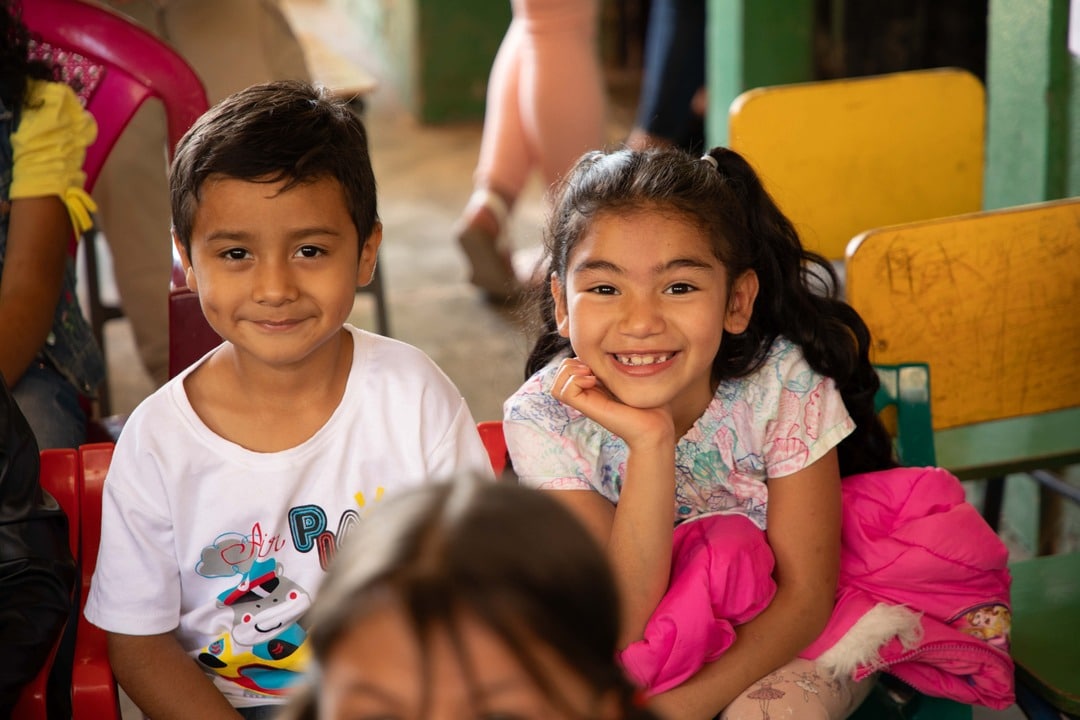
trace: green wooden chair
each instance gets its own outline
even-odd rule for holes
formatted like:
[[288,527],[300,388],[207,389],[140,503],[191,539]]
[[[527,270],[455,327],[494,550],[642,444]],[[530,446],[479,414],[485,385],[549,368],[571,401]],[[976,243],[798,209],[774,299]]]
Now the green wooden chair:
[[[1072,553],[1040,557],[1011,563],[1013,628],[1011,653],[1016,666],[1017,702],[1027,717],[1036,720],[1080,716],[1080,644],[1075,640],[1080,628],[1080,553]],[[883,382],[876,399],[879,411],[892,406],[897,414],[897,453],[903,465],[935,465],[934,437],[929,425],[930,411],[929,367],[923,362],[904,365],[878,366]],[[1066,497],[1080,504],[1080,489],[1067,485],[1060,488],[1055,484],[1052,489],[1060,489]],[[1061,483],[1049,475],[1043,475],[1053,482]]]
[[[882,384],[875,398],[876,411],[880,414],[895,412],[892,421],[898,453],[906,466],[936,466],[932,433],[930,427],[929,386],[929,367],[925,364],[912,363],[907,365],[876,366]],[[972,720],[973,707],[952,700],[924,695],[886,674],[882,676],[869,697],[850,718],[854,720]]]
[[[1065,499],[1080,503],[1080,489],[1061,480],[1052,470],[1080,463],[1080,313],[1075,308],[1076,291],[1080,286],[1080,245],[1074,236],[1080,224],[1080,198],[882,228],[861,234],[847,250],[847,298],[868,324],[873,340],[872,355],[883,383],[878,395],[879,410],[894,408],[898,458],[906,465],[941,465],[962,479],[1003,478],[1006,474],[1025,473],[1039,484],[1041,517]],[[1080,552],[1011,562],[1013,627],[1011,652],[1016,665],[1017,703],[1030,719],[1080,715]],[[1040,523],[1039,554],[1053,552],[1055,546],[1047,523]],[[992,494],[983,514],[996,518],[1001,498]]]

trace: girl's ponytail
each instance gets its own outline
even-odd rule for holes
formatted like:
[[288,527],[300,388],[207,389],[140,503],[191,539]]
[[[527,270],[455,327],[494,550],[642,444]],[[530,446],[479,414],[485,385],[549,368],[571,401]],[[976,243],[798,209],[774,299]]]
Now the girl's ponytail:
[[831,264],[820,255],[804,248],[792,223],[779,209],[748,162],[740,154],[723,147],[712,149],[706,157],[711,158],[734,202],[727,204],[740,209],[741,218],[733,218],[732,238],[734,261],[728,268],[733,277],[750,268],[758,275],[759,290],[748,329],[738,336],[725,336],[714,367],[720,376],[742,375],[758,366],[776,337],[783,336],[800,346],[808,363],[816,372],[833,378],[857,429],[837,447],[842,476],[895,466],[891,441],[874,409],[874,397],[880,382],[869,360],[870,332],[855,310],[837,297],[838,277]]

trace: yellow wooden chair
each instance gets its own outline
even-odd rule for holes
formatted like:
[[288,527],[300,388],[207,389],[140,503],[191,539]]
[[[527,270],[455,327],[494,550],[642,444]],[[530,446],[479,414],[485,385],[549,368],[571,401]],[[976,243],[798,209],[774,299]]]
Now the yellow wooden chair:
[[859,78],[811,82],[759,88],[742,93],[731,105],[729,146],[744,155],[760,174],[765,186],[799,231],[805,246],[832,261],[842,261],[848,240],[868,228],[981,210],[984,155],[985,96],[981,83],[974,75],[959,69],[933,69]]
[[1080,198],[1063,200],[869,230],[855,238],[846,251],[847,299],[868,324],[873,339],[871,358],[877,365],[922,362],[929,364],[933,435],[938,464],[965,480],[1080,463]]
[[[1080,462],[1080,212],[1080,198],[875,229],[856,237],[847,249],[847,297],[869,326],[873,340],[872,359],[884,365],[885,391],[898,404],[903,461],[912,451],[963,478],[996,478],[997,491],[983,511],[994,517],[1000,508],[1001,491],[1006,473],[1027,472],[1039,482],[1041,516],[1066,496],[1080,503],[1080,490],[1047,471]],[[1032,718],[1052,705],[1056,712],[1080,713],[1080,647],[1074,639],[1080,629],[1080,552],[1013,563],[1013,656],[1017,666],[1017,701]],[[1048,524],[1040,522],[1039,552],[1054,551],[1053,538],[1043,535]],[[914,438],[905,431],[905,422],[926,425]]]

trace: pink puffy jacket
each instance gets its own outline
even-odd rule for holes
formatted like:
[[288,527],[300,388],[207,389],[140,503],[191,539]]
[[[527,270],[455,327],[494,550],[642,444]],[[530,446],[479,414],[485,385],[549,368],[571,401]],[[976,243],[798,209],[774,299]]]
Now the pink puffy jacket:
[[772,575],[774,556],[762,531],[744,515],[707,515],[681,523],[674,530],[671,576],[668,589],[647,623],[643,639],[631,644],[620,653],[620,660],[631,679],[654,694],[676,687],[696,673],[703,664],[716,660],[735,640],[734,625],[745,623],[761,612],[773,598],[776,588]]
[[[1013,664],[1008,652],[1010,579],[1005,545],[964,498],[963,488],[953,475],[939,468],[902,468],[847,477],[843,483],[842,549],[836,607],[822,635],[801,654],[829,670],[859,679],[884,669],[924,693],[1000,709],[1013,703]],[[671,586],[647,626],[644,640],[629,646],[620,656],[631,677],[654,693],[676,686],[729,647],[734,635],[715,630],[748,621],[769,603],[776,589],[771,580],[772,559],[761,560],[763,537],[749,522],[734,524],[730,516],[708,516],[677,527]]]

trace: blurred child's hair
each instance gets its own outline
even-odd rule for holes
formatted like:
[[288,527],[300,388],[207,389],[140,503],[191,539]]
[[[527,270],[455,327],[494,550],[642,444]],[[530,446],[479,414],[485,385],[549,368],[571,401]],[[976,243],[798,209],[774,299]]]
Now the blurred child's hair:
[[[782,335],[800,346],[812,369],[834,379],[857,428],[838,448],[842,476],[894,466],[891,440],[874,411],[873,398],[880,382],[869,360],[869,330],[854,309],[836,297],[837,275],[826,259],[803,248],[793,225],[778,208],[747,161],[736,152],[719,146],[700,159],[677,149],[596,151],[584,154],[559,187],[545,233],[548,276],[556,275],[565,289],[569,255],[598,217],[644,213],[668,214],[698,227],[733,280],[749,269],[755,271],[760,285],[748,328],[740,334],[725,334],[712,368],[715,381],[743,376],[759,368],[775,338]],[[540,296],[539,336],[525,367],[528,377],[558,356],[571,352],[569,339],[559,336],[551,293],[545,289]]]
[[339,181],[362,247],[378,222],[375,179],[371,164],[365,127],[345,102],[334,99],[327,90],[299,81],[277,81],[252,86],[233,94],[204,113],[179,141],[170,173],[170,192],[174,231],[190,256],[191,233],[203,183],[212,175],[269,184],[285,181],[284,191],[303,183],[329,178]]
[[[618,606],[614,580],[603,552],[591,535],[559,502],[542,491],[466,477],[450,483],[430,485],[394,497],[378,507],[351,536],[333,564],[304,625],[310,626],[310,640],[317,663],[325,660],[350,625],[360,621],[389,596],[411,622],[424,657],[433,630],[444,628],[457,645],[464,664],[460,620],[465,613],[481,622],[503,642],[539,688],[558,707],[567,705],[562,691],[544,671],[535,647],[546,644],[601,697],[613,693],[621,699],[624,719],[654,717],[634,704],[635,692],[616,661]],[[317,717],[317,687],[299,702],[294,717]]]
[[17,113],[21,110],[27,92],[27,81],[31,79],[54,80],[55,75],[53,68],[43,61],[31,60],[29,56],[30,33],[21,19],[21,3],[17,0],[0,0],[3,11],[0,15],[0,97],[7,111]]

